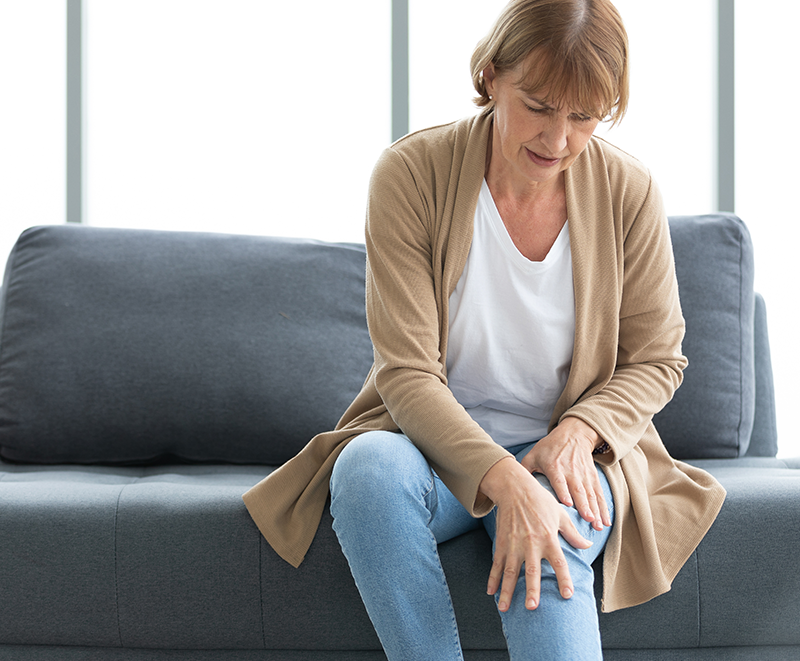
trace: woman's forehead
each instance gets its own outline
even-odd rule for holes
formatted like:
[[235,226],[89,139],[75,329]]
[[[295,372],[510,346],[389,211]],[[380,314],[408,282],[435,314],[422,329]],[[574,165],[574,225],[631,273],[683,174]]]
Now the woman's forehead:
[[607,90],[604,81],[591,77],[588,72],[570,71],[570,67],[555,65],[553,58],[534,53],[516,67],[512,80],[515,86],[527,96],[553,108],[567,108],[571,110],[594,115],[605,115],[613,105],[617,95],[612,90]]

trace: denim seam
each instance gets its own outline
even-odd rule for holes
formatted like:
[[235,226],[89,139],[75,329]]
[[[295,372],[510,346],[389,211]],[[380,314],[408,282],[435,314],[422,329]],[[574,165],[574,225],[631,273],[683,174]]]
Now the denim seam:
[[[463,654],[454,607],[452,602],[452,598],[443,567],[439,573],[442,584],[450,602],[449,612],[451,620],[454,645],[454,650],[457,659],[463,661]],[[430,537],[434,547],[434,552],[438,559],[438,546],[432,532],[431,531]],[[431,489],[428,493],[435,490]]]
[[[440,573],[443,586],[450,600],[450,613],[454,644],[454,650],[457,659],[463,661],[463,655],[455,612],[450,591],[443,568]],[[429,480],[428,487],[423,496],[429,515],[429,524],[433,518],[438,508],[438,493],[436,489],[436,482],[433,470],[429,465]],[[438,558],[438,545],[431,531],[431,536],[435,552]]]
[[[429,514],[428,525],[432,521],[438,508],[438,494],[435,488],[435,479],[432,470],[429,466],[429,477],[430,479],[427,490],[421,495]],[[432,501],[431,494],[435,497]]]

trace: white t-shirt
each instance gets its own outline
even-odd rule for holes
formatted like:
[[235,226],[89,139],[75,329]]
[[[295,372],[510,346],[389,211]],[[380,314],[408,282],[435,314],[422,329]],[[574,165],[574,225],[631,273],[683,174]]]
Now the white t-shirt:
[[487,185],[484,180],[475,216],[473,240],[464,270],[450,299],[447,370],[450,389],[476,422],[502,446],[508,447],[537,440],[545,436],[556,403],[566,383],[573,355],[575,320],[575,307],[569,234],[567,222],[545,259],[540,262],[531,261],[521,254],[506,230]]

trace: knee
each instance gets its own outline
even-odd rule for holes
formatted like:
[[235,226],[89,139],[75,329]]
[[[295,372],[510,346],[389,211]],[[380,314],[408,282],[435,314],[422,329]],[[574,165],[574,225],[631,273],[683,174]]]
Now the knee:
[[349,442],[335,462],[330,484],[332,498],[342,500],[351,497],[359,500],[362,504],[371,500],[378,501],[394,497],[397,493],[422,479],[432,481],[428,464],[422,455],[404,435],[396,433],[379,431],[362,434]]

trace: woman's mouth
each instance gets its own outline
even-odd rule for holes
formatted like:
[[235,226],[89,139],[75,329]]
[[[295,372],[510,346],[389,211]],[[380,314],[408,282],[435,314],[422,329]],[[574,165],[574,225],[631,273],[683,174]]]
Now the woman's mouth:
[[526,148],[527,153],[530,159],[536,164],[543,167],[552,167],[556,165],[560,162],[561,158],[550,158],[532,151]]

